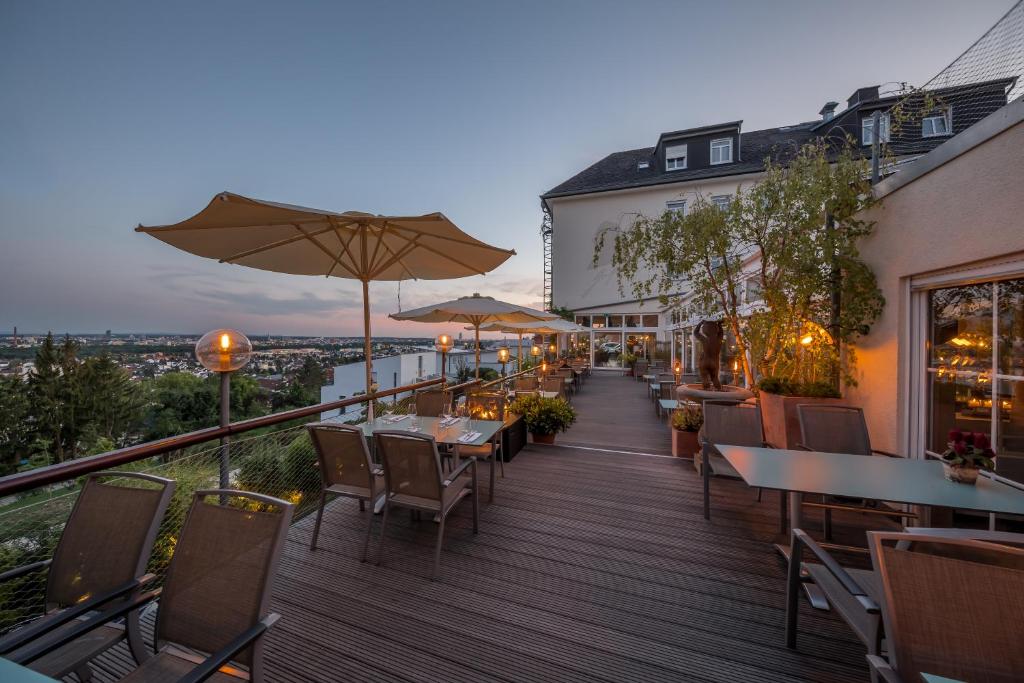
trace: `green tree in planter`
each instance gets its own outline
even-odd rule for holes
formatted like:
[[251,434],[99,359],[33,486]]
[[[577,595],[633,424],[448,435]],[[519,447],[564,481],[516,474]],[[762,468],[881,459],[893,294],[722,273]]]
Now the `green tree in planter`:
[[[658,295],[663,305],[675,306],[684,317],[719,317],[736,342],[736,355],[749,386],[760,376],[779,376],[802,381],[853,381],[850,372],[854,359],[850,345],[879,316],[884,302],[872,271],[860,260],[857,244],[874,226],[858,216],[874,202],[870,192],[868,164],[848,142],[837,149],[822,143],[805,144],[785,166],[766,159],[764,179],[749,188],[739,188],[727,206],[720,207],[698,193],[685,214],[670,210],[656,217],[638,215],[631,227],[614,232],[612,263],[618,274],[620,291],[630,290],[638,299]],[[742,294],[749,287],[760,294],[762,304],[751,312]],[[612,232],[600,233],[595,246],[595,266]],[[799,343],[810,334],[812,344]]]

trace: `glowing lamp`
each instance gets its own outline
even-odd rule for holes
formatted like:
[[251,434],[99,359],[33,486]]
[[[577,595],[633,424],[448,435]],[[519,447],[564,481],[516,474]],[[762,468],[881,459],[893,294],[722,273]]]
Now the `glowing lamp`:
[[453,347],[453,341],[451,336],[446,334],[439,334],[435,343],[436,350],[445,353],[449,352]]
[[209,332],[202,336],[195,346],[195,355],[200,364],[210,371],[222,373],[235,371],[245,366],[251,358],[252,352],[252,346],[250,341],[243,333],[229,329],[217,329]]
[[804,346],[808,346],[812,344],[814,340],[813,336],[811,334],[807,334],[800,338],[799,343]]
[[507,346],[503,346],[498,348],[497,353],[497,358],[500,362],[504,364],[508,362],[510,355],[510,351]]
[[542,355],[543,352],[539,346],[535,344],[531,348],[530,352],[532,357],[536,358]]

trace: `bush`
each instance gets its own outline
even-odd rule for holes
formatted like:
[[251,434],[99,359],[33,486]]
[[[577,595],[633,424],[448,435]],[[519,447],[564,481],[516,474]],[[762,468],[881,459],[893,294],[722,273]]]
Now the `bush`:
[[304,431],[292,440],[285,451],[283,462],[283,478],[290,492],[308,493],[320,489],[321,479],[319,467],[313,446],[307,433]]
[[544,435],[565,431],[576,421],[576,412],[566,399],[560,398],[548,398],[530,394],[516,399],[509,408],[512,413],[522,416],[529,432]]
[[766,377],[758,381],[758,390],[778,395],[785,396],[823,398],[841,398],[840,394],[829,382],[797,382],[788,378],[776,377]]
[[238,472],[238,483],[242,489],[281,498],[285,498],[288,489],[283,461],[275,452],[255,452],[243,460]]
[[694,404],[684,404],[684,406],[674,411],[672,415],[672,427],[678,430],[692,432],[699,431],[703,424],[703,414],[701,406]]

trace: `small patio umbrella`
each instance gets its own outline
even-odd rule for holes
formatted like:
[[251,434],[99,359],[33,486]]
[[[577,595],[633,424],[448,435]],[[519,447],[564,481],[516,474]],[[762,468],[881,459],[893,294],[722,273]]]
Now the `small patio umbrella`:
[[518,345],[517,362],[520,370],[522,365],[522,338],[524,333],[547,334],[579,333],[588,331],[586,328],[561,318],[551,319],[552,320],[519,323],[492,323],[481,327],[481,331],[509,333],[518,335]]
[[556,314],[516,305],[475,293],[474,295],[389,315],[396,320],[408,320],[431,323],[446,322],[458,322],[470,324],[475,332],[475,347],[476,377],[479,378],[480,362],[479,334],[481,325],[488,323],[499,323],[534,322],[559,318]]
[[516,252],[487,245],[465,233],[440,212],[417,216],[383,216],[357,212],[339,213],[254,199],[223,191],[214,197],[205,209],[191,218],[173,225],[135,228],[180,249],[200,256],[274,272],[355,279],[362,283],[366,390],[370,391],[372,380],[372,357],[368,282],[373,281],[398,281],[408,279],[447,279],[487,273],[500,265]]

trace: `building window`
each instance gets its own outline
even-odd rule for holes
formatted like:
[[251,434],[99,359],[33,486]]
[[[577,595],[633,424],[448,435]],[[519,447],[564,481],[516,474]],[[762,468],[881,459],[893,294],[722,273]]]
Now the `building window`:
[[731,195],[725,194],[727,195],[715,195],[711,196],[711,202],[720,210],[724,211],[728,209],[731,202]]
[[620,358],[623,348],[623,335],[621,331],[613,332],[593,333],[592,351],[594,360],[594,366],[599,368],[604,367],[621,367],[621,362]]
[[641,170],[649,168],[649,161],[645,160],[638,162],[638,170]]
[[763,292],[760,280],[756,278],[751,278],[746,280],[744,284],[745,290],[745,296],[744,298],[746,303],[755,303],[761,301],[763,298]]
[[606,315],[596,315],[592,317],[592,327],[597,329],[601,329],[606,327]]
[[642,323],[643,327],[651,327],[655,328],[658,327],[658,314],[651,314],[647,315],[642,315]]
[[732,138],[714,139],[710,142],[711,161],[711,165],[731,163],[733,159],[732,150]]
[[676,212],[680,214],[684,214],[686,206],[686,200],[674,200],[666,202],[666,210],[669,211]]
[[665,151],[666,159],[666,170],[679,170],[687,168],[687,144],[666,147]]
[[[873,145],[873,117],[870,115],[862,119],[862,145]],[[888,113],[884,113],[880,115],[880,142],[887,143],[890,141],[890,118]]]
[[575,320],[576,324],[585,327],[590,327],[591,323],[590,316],[580,315],[576,315]]
[[636,328],[641,326],[641,315],[624,315],[626,329],[627,328]]
[[932,137],[947,136],[951,134],[951,127],[950,112],[948,109],[943,111],[929,114],[922,119],[922,137]]
[[610,328],[622,328],[622,315],[607,315],[607,326]]

